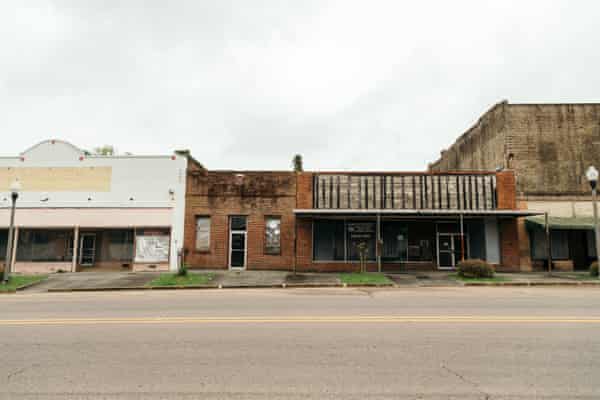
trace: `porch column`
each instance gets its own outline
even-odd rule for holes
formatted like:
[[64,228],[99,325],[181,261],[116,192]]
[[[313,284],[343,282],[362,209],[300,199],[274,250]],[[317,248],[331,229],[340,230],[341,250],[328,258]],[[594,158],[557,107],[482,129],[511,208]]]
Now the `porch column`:
[[463,214],[460,214],[460,230],[461,250],[461,261],[464,261],[465,257],[465,252],[464,233],[464,221]]
[[376,246],[377,256],[378,272],[382,273],[381,272],[382,270],[381,257],[381,250],[382,246],[381,239],[381,218],[379,212],[377,215],[377,222],[376,227],[377,231],[376,238]]
[[19,232],[19,228],[20,227],[16,226],[14,228],[13,239],[11,257],[9,269],[10,272],[15,272],[16,256],[18,246]]
[[79,239],[79,226],[75,226],[74,230],[73,241],[73,247],[72,264],[72,268],[71,272],[76,272],[77,263],[78,255],[78,251],[79,245],[78,247]]
[[294,235],[293,240],[294,238],[293,258],[293,274],[296,275],[297,273],[297,224],[296,215],[294,215]]

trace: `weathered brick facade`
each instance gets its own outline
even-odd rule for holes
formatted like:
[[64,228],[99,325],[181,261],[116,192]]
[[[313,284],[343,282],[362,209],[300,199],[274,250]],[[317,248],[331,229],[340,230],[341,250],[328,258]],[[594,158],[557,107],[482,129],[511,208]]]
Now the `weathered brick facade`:
[[[294,221],[293,210],[296,205],[296,174],[292,172],[247,172],[198,170],[189,172],[187,186],[185,228],[185,261],[191,268],[228,268],[229,230],[229,217],[233,215],[247,215],[247,263],[248,269],[289,269],[293,267],[294,239]],[[269,216],[281,217],[281,251],[279,255],[266,254],[264,246],[265,230],[265,219]],[[211,216],[210,250],[206,252],[196,251],[196,220],[197,216]]]
[[516,176],[518,197],[546,196],[587,195],[590,189],[584,178],[586,168],[590,165],[600,165],[600,104],[511,104],[502,101],[488,111],[448,149],[441,152],[441,157],[429,167],[434,171],[471,170],[493,170],[500,167],[514,170]]
[[[315,209],[316,198],[314,189],[318,176],[327,176],[328,190],[334,193],[333,179],[329,179],[329,175],[309,172],[297,172],[207,171],[197,166],[188,171],[186,206],[184,251],[186,264],[191,268],[225,269],[229,268],[230,231],[229,226],[230,217],[240,215],[247,216],[247,251],[246,268],[252,270],[291,270],[295,267],[299,271],[358,271],[361,265],[357,262],[314,261],[313,240],[314,218],[310,217],[296,217],[294,209]],[[470,200],[463,203],[471,209],[478,204],[481,211],[493,206],[499,210],[511,210],[515,208],[515,179],[510,171],[495,174],[475,175],[480,183],[479,192],[480,199],[487,198],[487,202]],[[430,190],[438,195],[428,197],[429,205],[424,200],[425,208],[439,209],[444,205],[450,208],[459,207],[463,202],[454,199],[461,193],[472,193],[467,197],[476,199],[475,179],[466,179],[465,174],[447,175],[448,180],[427,174],[418,174],[416,176],[430,178]],[[265,217],[274,216],[281,218],[281,254],[268,254],[265,250]],[[387,183],[381,180],[366,180],[373,175],[363,174],[365,187],[376,187],[370,194],[363,193],[368,201],[363,202],[364,206],[379,204],[388,207],[402,204],[398,194],[380,198],[376,202],[374,192],[380,196]],[[210,247],[208,251],[197,251],[196,246],[196,221],[197,217],[210,217]],[[435,260],[428,262],[385,263],[382,270],[423,269],[436,269]],[[502,233],[503,242],[515,244],[516,223],[514,218],[506,223],[507,233]],[[460,191],[445,193],[443,197],[440,192],[444,184],[452,183],[447,189],[454,188],[455,178],[461,178]],[[497,184],[497,199],[492,200],[490,191],[485,198],[482,190],[490,184]],[[435,220],[429,220],[425,234],[434,241],[436,233]],[[396,174],[396,188],[404,186],[401,174]],[[377,271],[378,263],[370,261],[366,267],[371,271]],[[509,269],[514,263],[514,257],[506,259]],[[324,202],[331,207],[334,202],[330,199]],[[413,202],[407,201],[407,207],[411,209]],[[361,203],[355,199],[352,204]],[[416,174],[403,174],[410,177]],[[456,216],[450,218],[457,221]]]
[[[429,166],[432,171],[473,170],[490,170],[499,168],[514,171],[516,182],[516,194],[501,191],[517,202],[519,208],[548,213],[557,217],[573,217],[588,216],[592,213],[589,201],[589,186],[584,177],[587,167],[591,165],[600,166],[600,104],[510,104],[506,101],[497,104],[489,110],[449,148],[441,152],[441,157]],[[521,270],[532,270],[530,240],[523,221],[518,221],[516,232],[512,229],[504,230],[508,236],[517,235],[517,246],[510,245],[514,238],[507,238],[503,250],[503,257],[508,260],[516,260],[514,252],[517,248]],[[568,265],[568,260],[561,260],[556,266]],[[499,186],[503,179],[499,177]]]

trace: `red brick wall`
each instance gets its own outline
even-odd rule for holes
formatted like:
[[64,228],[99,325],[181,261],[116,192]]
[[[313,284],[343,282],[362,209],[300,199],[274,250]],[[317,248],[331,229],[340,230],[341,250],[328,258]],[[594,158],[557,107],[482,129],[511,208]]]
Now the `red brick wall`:
[[[295,219],[293,212],[294,208],[307,209],[312,208],[312,187],[313,173],[275,172],[241,172],[244,177],[238,177],[239,173],[232,171],[217,171],[196,170],[188,172],[188,186],[186,200],[185,240],[186,261],[190,268],[228,268],[229,230],[229,217],[233,215],[246,215],[248,223],[247,250],[247,269],[266,269],[289,270],[293,268],[295,261],[298,271],[355,271],[359,269],[359,263],[334,263],[312,262],[312,221],[307,218]],[[501,263],[500,270],[519,270],[519,234],[516,220],[502,220],[500,224],[501,234]],[[498,200],[498,209],[516,209],[515,188],[515,179],[512,171],[502,171],[497,174]],[[281,255],[269,255],[264,253],[265,223],[265,216],[281,216]],[[195,251],[196,229],[196,216],[211,216],[210,252]],[[295,224],[297,231],[297,249],[295,258],[294,253]],[[377,270],[377,263],[369,263],[369,270]],[[383,264],[384,269],[391,270],[395,267]]]
[[520,271],[520,256],[519,243],[518,220],[513,218],[509,219],[501,219],[499,223],[501,246],[501,264],[498,268],[499,271]]
[[506,170],[496,173],[497,189],[497,201],[498,199],[497,208],[500,209],[517,209],[516,198],[516,182],[514,172],[510,170]]
[[[242,172],[243,178],[239,177],[237,172],[225,171],[204,171],[199,173],[188,173],[188,190],[186,201],[185,238],[186,262],[191,268],[201,268],[210,269],[214,268],[227,269],[229,260],[229,217],[233,215],[247,215],[247,269],[290,269],[293,265],[294,221],[293,211],[296,203],[296,180],[294,172]],[[267,216],[281,216],[281,253],[277,255],[265,254],[264,248],[265,230],[265,220]],[[210,252],[199,252],[195,250],[196,232],[196,216],[211,216]]]
[[313,173],[307,172],[297,173],[297,200],[296,207],[299,209],[309,209],[313,208]]

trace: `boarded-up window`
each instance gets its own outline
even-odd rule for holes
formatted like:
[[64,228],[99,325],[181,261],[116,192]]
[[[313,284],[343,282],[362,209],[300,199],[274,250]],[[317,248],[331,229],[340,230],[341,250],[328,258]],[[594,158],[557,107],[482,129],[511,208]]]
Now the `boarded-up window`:
[[267,217],[265,223],[265,254],[280,254],[281,246],[281,219],[278,217]]
[[210,217],[205,216],[201,216],[196,218],[196,251],[210,251]]

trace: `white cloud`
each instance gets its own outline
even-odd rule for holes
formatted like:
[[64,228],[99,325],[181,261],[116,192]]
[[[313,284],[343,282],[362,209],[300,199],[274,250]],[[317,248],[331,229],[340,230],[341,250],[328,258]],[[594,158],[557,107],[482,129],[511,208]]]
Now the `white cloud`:
[[15,154],[41,139],[59,136],[85,148],[112,142],[119,150],[137,153],[167,153],[176,148],[188,148],[210,168],[289,169],[292,154],[303,152],[307,169],[421,169],[477,119],[490,105],[502,99],[533,102],[598,101],[600,57],[597,50],[599,6],[594,1],[538,1],[434,1],[412,2],[384,1],[239,1],[111,1],[1,2],[0,13],[0,130],[11,140],[2,147],[5,154]]

